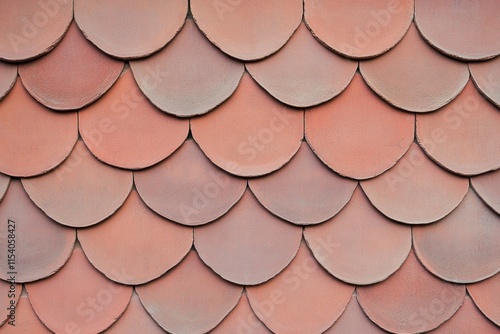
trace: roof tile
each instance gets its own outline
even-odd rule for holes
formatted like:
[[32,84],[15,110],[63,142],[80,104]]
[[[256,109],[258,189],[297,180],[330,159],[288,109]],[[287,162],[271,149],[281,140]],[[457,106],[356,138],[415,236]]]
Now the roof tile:
[[0,201],[1,201],[5,194],[9,186],[10,180],[12,179],[6,175],[0,173]]
[[189,122],[166,115],[149,102],[137,86],[130,70],[126,70],[111,89],[99,100],[79,112],[79,128],[82,137],[90,151],[100,160],[112,165],[123,168],[132,169],[144,168],[157,163],[173,153],[185,140],[189,131]]
[[337,278],[352,284],[370,284],[382,281],[399,269],[407,257],[411,247],[411,227],[393,222],[386,218],[371,205],[359,186],[346,206],[338,215],[327,222],[313,227],[306,227],[304,231],[304,237],[318,262],[329,272]]
[[499,81],[500,73],[500,57],[495,57],[494,59],[482,62],[476,62],[468,64],[471,76],[478,90],[480,90],[483,95],[498,107],[500,107],[500,85]]
[[364,78],[370,87],[385,100],[397,107],[410,111],[419,112],[427,112],[435,110],[443,106],[456,97],[466,84],[469,77],[469,72],[466,64],[456,61],[441,54],[428,45],[420,36],[414,25],[412,24],[402,41],[393,49],[381,56],[373,59],[360,62],[360,70]]
[[360,75],[356,74],[347,89],[336,98],[324,104],[306,111],[305,116],[305,133],[307,140],[317,155],[331,168],[340,174],[351,178],[364,179],[376,176],[393,166],[403,155],[408,149],[414,138],[414,129],[415,115],[408,113],[404,113],[389,105],[377,97],[369,88]]
[[302,0],[261,0],[247,1],[237,0],[233,1],[223,0],[208,1],[202,0],[191,0],[190,4],[194,19],[199,27],[210,40],[223,51],[236,58],[247,60],[256,60],[270,55],[275,52],[285,44],[301,22],[303,11]]
[[0,59],[16,61],[31,59],[48,52],[60,41],[67,29],[73,17],[73,0],[54,1],[20,0],[13,3],[2,3],[0,14],[0,31],[5,32],[0,35]]
[[67,264],[55,275],[47,279],[27,284],[26,287],[31,304],[35,312],[44,324],[51,330],[57,333],[68,332],[97,333],[104,330],[114,323],[125,310],[130,300],[132,288],[127,286],[117,284],[107,279],[93,268],[86,258],[81,248],[75,247],[73,254]]
[[86,40],[76,24],[72,23],[63,39],[54,50],[45,56],[20,65],[18,71],[25,87],[34,98],[49,108],[60,110],[74,110],[87,105],[94,101],[107,91],[117,79],[124,66],[123,62],[114,59],[106,55]]
[[187,19],[184,27],[175,39],[166,47],[153,56],[140,60],[129,62],[139,86],[144,93],[157,107],[166,112],[181,117],[185,117],[204,114],[216,107],[232,95],[239,83],[244,71],[244,65],[221,52],[206,39],[191,19]]
[[423,115],[417,115],[416,124],[417,138],[420,144],[429,156],[447,169],[462,175],[474,175],[500,168],[500,123],[500,114],[497,108],[488,102],[477,90],[470,80],[465,88],[456,99],[436,112]]
[[[17,308],[19,300],[21,294],[22,286],[21,284],[15,284],[13,285],[9,282],[4,281],[0,279],[0,326],[5,323],[6,323],[7,319],[11,320],[12,319],[7,317],[11,314],[9,307],[11,307],[12,300],[16,308]],[[10,291],[14,291],[15,296],[12,296]]]
[[43,334],[51,334],[52,332],[44,326],[35,313],[31,305],[27,295],[20,296],[20,298],[16,306],[16,317],[15,326],[9,325],[7,324],[1,328],[2,334],[30,333]]
[[195,252],[191,251],[181,263],[162,277],[150,283],[136,287],[137,292],[144,307],[156,322],[166,330],[170,332],[182,334],[192,334],[205,333],[218,325],[237,304],[242,292],[242,288],[223,280],[206,267]]
[[11,90],[14,85],[16,81],[17,75],[17,65],[3,62],[0,62],[0,100]]
[[52,111],[35,101],[26,91],[18,78],[12,90],[0,103],[0,172],[10,175],[24,177],[42,174],[56,167],[69,155],[78,137],[77,113],[60,114]]
[[[191,248],[193,240],[193,233],[192,229],[175,224],[153,213],[142,201],[136,191],[133,189],[126,201],[115,214],[101,223],[85,229],[78,229],[78,238],[87,257],[92,264],[109,278],[117,282],[125,284],[142,284],[158,277],[179,263]],[[111,235],[114,242],[109,242]]]
[[396,45],[403,37],[413,19],[414,1],[410,0],[393,1],[383,0],[354,2],[347,0],[332,0],[326,1],[304,0],[305,21],[313,32],[315,36],[335,51],[344,55],[355,58],[366,58],[380,55]]
[[309,107],[329,100],[344,90],[351,80],[358,66],[357,62],[341,57],[329,51],[316,41],[303,22],[294,34],[283,48],[275,54],[260,61],[246,64],[246,68],[255,80],[274,97],[284,103],[297,107]]
[[90,226],[97,223],[113,214],[125,201],[132,188],[133,180],[132,172],[115,168],[101,163],[93,157],[82,141],[78,141],[69,158],[58,168],[51,172],[35,178],[23,179],[23,185],[31,199],[51,218],[64,225],[76,227]]
[[497,274],[492,277],[477,283],[468,285],[467,289],[474,302],[481,311],[481,312],[498,326],[500,326],[500,308],[498,308],[498,301],[500,297],[500,274]]
[[461,204],[447,216],[434,224],[413,228],[413,241],[416,252],[423,264],[428,270],[444,280],[461,283],[477,282],[493,275],[500,270],[500,217],[489,209],[478,197],[473,190],[469,190]]
[[468,179],[452,174],[437,166],[427,157],[417,144],[413,143],[400,161],[392,168],[379,177],[361,182],[362,187],[371,203],[385,215],[390,218],[401,222],[415,224],[424,224],[433,222],[444,217],[458,206],[467,192],[469,184]]
[[471,184],[474,189],[481,199],[492,209],[497,213],[500,214],[500,170],[484,174],[471,178]]
[[[0,219],[6,227],[0,230],[0,239],[7,242],[9,230],[13,230],[15,245],[14,252],[15,258],[16,282],[28,282],[48,277],[60,269],[70,257],[76,237],[75,230],[60,225],[54,222],[32,203],[18,179],[12,181],[4,198],[0,203]],[[9,279],[9,266],[7,261],[0,261],[0,278],[5,280]]]
[[415,0],[415,21],[424,38],[433,46],[447,55],[461,59],[472,60],[488,59],[500,54],[500,22],[498,18],[500,14],[500,8],[496,0],[481,0],[465,4],[451,0],[441,0],[437,1]]
[[274,216],[263,208],[251,192],[247,190],[239,202],[226,214],[212,223],[207,225],[194,228],[194,243],[201,259],[218,274],[225,279],[238,284],[250,285],[259,284],[268,280],[276,275],[286,267],[294,257],[299,247],[302,236],[302,228],[285,222]]
[[[256,176],[266,174],[278,169],[288,162],[298,150],[303,136],[303,112],[281,104],[268,95],[249,75],[245,74],[235,93],[227,101],[212,112],[204,116],[191,119],[191,130],[194,138],[208,158],[218,166],[231,173],[242,176]],[[215,132],[218,136],[212,136]]]
[[331,276],[319,266],[304,242],[303,242],[295,258],[289,266],[276,277],[262,285],[247,288],[248,297],[252,308],[261,321],[276,334],[300,334],[304,333],[317,334],[322,333],[332,325],[341,315],[349,301],[355,287],[342,283]]
[[75,19],[85,36],[104,52],[120,58],[136,58],[146,56],[160,49],[176,35],[183,25],[188,11],[188,0],[148,0],[139,2],[132,0],[128,0],[104,2],[97,0],[75,0]]
[[418,260],[412,250],[403,266],[394,274],[386,280],[378,284],[357,288],[358,294],[358,301],[368,317],[378,325],[388,331],[396,333],[414,333],[428,331],[437,327],[450,318],[462,304],[465,296],[465,286],[457,285],[443,281],[427,272]]

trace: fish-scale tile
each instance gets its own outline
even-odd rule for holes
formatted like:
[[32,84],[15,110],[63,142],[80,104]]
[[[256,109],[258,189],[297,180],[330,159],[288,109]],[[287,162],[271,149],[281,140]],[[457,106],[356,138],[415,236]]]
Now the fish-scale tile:
[[359,305],[355,294],[354,293],[345,310],[340,317],[334,324],[331,328],[327,330],[324,334],[348,334],[352,333],[375,334],[383,334],[387,332],[382,329],[368,319]]
[[447,55],[460,59],[473,60],[488,59],[500,54],[500,20],[500,8],[496,0],[481,0],[468,2],[449,0],[428,1],[424,0],[415,0],[415,21],[424,38],[434,47]]
[[491,322],[485,317],[481,313],[474,304],[470,297],[466,296],[463,304],[454,315],[450,319],[433,331],[429,332],[429,334],[447,334],[451,333],[456,334],[467,334],[471,333],[492,334],[499,334],[500,329]]
[[27,295],[24,295],[20,297],[19,301],[16,306],[16,315],[15,326],[10,325],[6,323],[0,329],[1,334],[17,334],[21,333],[30,334],[49,334],[54,333],[46,327],[42,323],[35,313],[30,303],[29,299]]
[[316,261],[303,241],[297,255],[287,268],[277,276],[264,284],[246,288],[251,307],[259,319],[276,334],[300,334],[304,333],[315,334],[323,333],[327,329],[339,318],[346,307],[354,290],[354,286],[348,285],[339,281],[327,273]]
[[26,91],[19,78],[12,90],[0,103],[0,172],[13,176],[27,177],[44,173],[54,168],[67,158],[76,142],[78,137],[77,113],[60,114],[52,111],[35,101]]
[[416,126],[417,138],[421,146],[432,159],[445,168],[459,174],[466,175],[474,175],[500,168],[500,120],[500,114],[497,108],[488,102],[477,90],[470,80],[467,85],[457,98],[439,110],[433,113],[417,115],[416,120]]
[[89,104],[97,99],[111,87],[118,77],[125,64],[108,56],[98,49],[87,40],[74,22],[73,22],[62,40],[55,49],[45,56],[29,62],[21,64],[18,68],[19,74],[25,87],[32,96],[47,107],[58,110],[71,110],[78,109]]
[[148,0],[139,2],[132,0],[111,1],[87,0],[75,0],[75,20],[82,31],[89,40],[106,53],[119,58],[137,58],[149,55],[163,47],[171,40],[182,27],[188,11],[188,0]]
[[242,196],[246,188],[246,179],[238,178],[219,169],[209,161],[193,140],[186,140],[182,146],[171,156],[160,163],[148,169],[134,173],[134,179],[137,190],[144,201],[151,209],[166,218],[185,225],[192,226],[204,224],[218,218],[227,212]]
[[108,334],[136,334],[140,333],[157,334],[164,334],[165,332],[149,315],[144,308],[137,294],[133,292],[130,302],[125,311],[115,323],[103,333]]
[[159,325],[169,332],[181,334],[199,334],[204,333],[216,327],[231,311],[237,304],[242,292],[242,288],[238,286],[225,281],[219,277],[203,264],[195,251],[191,251],[180,264],[160,278],[147,284],[135,287],[140,299],[146,310]]
[[273,55],[257,62],[246,63],[246,69],[259,84],[278,100],[295,107],[309,107],[329,100],[344,90],[351,80],[358,66],[357,62],[339,56],[326,49],[314,39],[303,22],[294,34],[283,48]]
[[212,223],[200,227],[196,227],[194,231],[194,243],[201,259],[220,276],[227,280],[238,284],[247,285],[259,284],[266,281],[275,276],[287,266],[294,257],[299,247],[302,236],[302,228],[288,223],[274,216],[262,207],[251,192],[247,190],[239,202],[226,214]]
[[478,90],[480,90],[482,94],[498,107],[500,107],[500,57],[495,57],[494,59],[482,62],[472,62],[468,64],[471,76]]
[[[10,270],[11,268],[7,261],[0,261],[0,278],[6,280],[10,277],[8,273],[12,271],[16,272],[16,282],[29,282],[47,277],[58,271],[66,262],[71,254],[76,237],[76,230],[59,225],[45,215],[40,209],[33,204],[24,190],[19,180],[13,180],[10,185],[4,198],[0,203],[0,221],[4,222],[5,228],[0,229],[0,240],[7,250],[8,239],[15,240],[14,254],[15,258],[15,270]],[[10,234],[14,234],[14,239],[10,238]]]
[[100,99],[79,112],[79,127],[80,133],[87,147],[98,159],[114,166],[130,169],[144,168],[157,163],[171,154],[183,143],[189,132],[189,122],[166,115],[149,102],[139,89],[130,70],[126,70],[109,91]]
[[248,183],[250,188],[261,204],[278,217],[300,225],[316,224],[325,221],[339,212],[348,202],[357,184],[355,181],[338,176],[326,167],[314,154],[306,142],[302,142],[300,149],[291,161],[276,172],[259,178],[250,179]]
[[441,220],[433,224],[413,228],[413,241],[416,252],[424,266],[431,272],[444,280],[460,283],[468,283],[480,281],[493,275],[500,270],[500,217],[489,209],[478,197],[475,192],[471,189],[457,208]]
[[273,334],[256,316],[251,308],[246,294],[243,293],[236,307],[231,312],[215,329],[210,332],[210,334],[219,334],[236,333],[241,334],[245,333],[258,334]]
[[[152,212],[142,201],[136,191],[132,190],[128,198],[118,211],[100,224],[84,229],[78,229],[78,238],[85,253],[91,263],[101,272],[109,278],[119,283],[136,285],[145,283],[158,277],[179,263],[191,248],[193,240],[193,232],[191,228],[185,227],[166,220]],[[114,242],[109,242],[111,237]]]
[[44,1],[34,0],[19,0],[14,2],[3,1],[0,7],[0,31],[5,32],[0,35],[0,59],[16,61],[31,59],[48,52],[60,41],[67,29],[73,17],[73,0],[48,0]]
[[0,100],[11,90],[14,85],[16,81],[17,75],[17,67],[16,65],[3,62],[0,62]]
[[498,301],[500,298],[500,274],[497,274],[492,277],[477,283],[467,285],[467,289],[471,297],[476,305],[481,311],[481,312],[498,326],[500,326],[500,309],[498,306]]
[[1,201],[5,194],[6,190],[7,191],[11,178],[6,175],[0,173],[0,201]]
[[414,138],[414,115],[402,112],[381,100],[366,84],[360,74],[356,74],[346,90],[336,98],[320,106],[306,110],[305,117],[305,135],[307,140],[320,159],[339,174],[358,179],[365,179],[379,175],[394,165],[408,149]]
[[212,112],[203,116],[191,119],[191,129],[193,137],[203,151],[211,161],[221,168],[233,174],[244,176],[257,176],[269,173],[280,168],[290,160],[299,148],[303,135],[303,112],[283,105],[267,94],[248,74],[244,74],[242,79],[236,91],[227,101]]
[[208,112],[220,104],[233,94],[239,83],[244,71],[244,64],[233,59],[221,52],[206,39],[191,19],[187,19],[183,28],[168,46],[157,53],[147,58],[130,62],[134,76],[140,88],[153,104],[165,112],[181,117],[187,117],[204,114]]
[[382,281],[399,269],[406,259],[411,248],[411,227],[393,222],[386,218],[373,207],[363,193],[360,187],[358,187],[346,207],[330,220],[322,224],[312,227],[306,227],[304,231],[304,237],[318,262],[329,272],[337,278],[352,284],[370,284]]
[[469,77],[469,72],[466,64],[447,57],[432,48],[421,38],[415,26],[412,24],[402,41],[386,54],[376,58],[360,62],[360,70],[365,80],[372,89],[385,100],[397,107],[414,112],[427,112],[435,110],[443,106],[456,97],[466,84]]
[[132,188],[133,180],[132,172],[115,168],[102,163],[93,157],[83,142],[79,140],[68,159],[63,162],[58,168],[46,174],[33,178],[22,179],[23,185],[33,202],[44,211],[47,215],[61,224],[74,227],[83,227],[95,224],[110,216],[124,203]]
[[367,58],[379,55],[394,47],[404,36],[413,19],[414,0],[371,0],[367,1],[331,0],[322,1],[314,0],[304,0],[305,21],[316,37],[338,53],[355,58]]
[[199,27],[212,42],[224,52],[236,58],[244,60],[254,60],[263,58],[275,52],[285,44],[300,24],[303,13],[303,5],[301,0],[256,0],[252,1],[232,0],[217,0],[213,1],[199,0],[191,0],[190,4],[194,19]]
[[362,308],[369,318],[385,330],[395,333],[416,333],[428,331],[434,329],[453,316],[462,304],[465,296],[465,286],[458,285],[443,281],[426,271],[412,250],[402,267],[386,280],[380,283],[364,287],[358,287],[358,300]]
[[17,307],[20,297],[22,289],[22,285],[4,281],[0,279],[0,326],[8,321],[12,320],[11,313],[13,312],[12,316],[15,316],[15,308]]
[[51,331],[58,333],[97,333],[103,331],[114,323],[125,310],[131,298],[132,288],[112,282],[101,274],[89,263],[80,247],[75,247],[73,254],[67,264],[55,275],[49,278],[32,283],[27,284],[26,287],[32,307],[39,318]]
[[471,184],[474,189],[481,199],[491,208],[497,213],[500,214],[500,170],[484,174],[471,178]]
[[386,216],[397,221],[412,224],[425,224],[433,222],[444,217],[457,207],[467,192],[469,185],[469,179],[449,173],[432,162],[425,154],[416,143],[412,143],[409,149],[398,163],[392,168],[383,174],[375,178],[361,182],[361,186],[372,204]]

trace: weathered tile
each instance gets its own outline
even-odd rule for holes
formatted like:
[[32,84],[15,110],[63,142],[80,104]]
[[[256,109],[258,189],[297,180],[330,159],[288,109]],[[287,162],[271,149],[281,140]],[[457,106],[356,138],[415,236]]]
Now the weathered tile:
[[7,323],[0,328],[1,333],[3,334],[34,333],[39,334],[51,334],[52,332],[46,327],[45,327],[35,313],[26,294],[20,297],[19,301],[16,306],[16,315],[15,326],[11,325]]
[[500,85],[498,79],[500,76],[500,57],[494,57],[496,58],[487,61],[479,62],[472,62],[468,64],[471,76],[476,86],[481,93],[493,103],[498,107],[500,107]]
[[467,289],[474,302],[481,312],[498,326],[500,326],[500,309],[498,306],[498,301],[500,297],[500,274],[497,274],[492,277],[477,283],[467,285]]
[[0,100],[11,90],[14,85],[16,81],[17,75],[17,67],[16,65],[3,62],[0,62]]
[[500,214],[500,170],[484,174],[471,178],[471,184],[474,189],[481,199],[492,209],[497,213]]
[[15,320],[15,315],[16,311],[15,309],[18,305],[22,289],[22,285],[4,281],[0,279],[0,327],[3,324],[9,325],[5,322]]
[[10,181],[11,180],[9,176],[5,175],[0,173],[0,202],[4,196],[6,191],[7,191]]

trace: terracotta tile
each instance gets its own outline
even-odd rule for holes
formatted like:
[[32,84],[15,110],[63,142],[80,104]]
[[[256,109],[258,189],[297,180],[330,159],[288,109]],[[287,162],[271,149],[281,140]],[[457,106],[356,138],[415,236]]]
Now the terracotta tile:
[[33,100],[18,79],[12,90],[0,103],[0,172],[14,176],[26,177],[44,173],[56,167],[69,155],[78,137],[77,113],[60,114],[53,112]]
[[[12,320],[10,316],[12,307],[11,306],[11,301],[15,302],[14,303],[14,307],[17,308],[21,293],[22,289],[22,284],[13,284],[0,280],[0,327],[8,320]],[[7,323],[6,326],[10,326]]]
[[498,303],[500,291],[500,274],[496,274],[496,275],[490,278],[474,284],[468,285],[467,289],[474,302],[481,311],[481,312],[498,326],[500,326],[500,308],[498,307]]
[[339,212],[348,202],[357,184],[355,181],[340,177],[327,168],[314,154],[306,142],[303,142],[296,156],[287,164],[276,172],[266,176],[249,180],[249,185],[259,202],[275,215],[281,218],[300,225],[316,224],[325,221]]
[[[7,249],[8,240],[15,240],[15,270],[11,270],[7,261],[0,261],[0,278],[6,280],[11,276],[7,273],[12,271],[16,272],[15,277],[17,282],[28,282],[48,277],[60,269],[66,262],[71,254],[76,237],[75,230],[61,226],[48,217],[30,201],[18,179],[12,181],[6,194],[0,205],[0,219],[5,227],[0,230],[0,239]],[[14,239],[9,237],[11,227],[15,235]]]
[[414,138],[414,115],[402,112],[384,102],[370,90],[360,75],[356,74],[346,90],[336,98],[320,106],[307,110],[305,114],[305,130],[307,140],[320,159],[333,169],[342,175],[358,179],[364,179],[376,176],[393,166],[407,150]]
[[481,314],[470,298],[471,297],[466,296],[463,304],[453,317],[437,328],[437,329],[428,333],[437,334],[446,334],[450,333],[463,334],[470,333],[493,334],[499,334],[500,329],[497,327]]
[[23,185],[31,199],[51,218],[64,225],[76,227],[83,227],[95,224],[113,214],[125,201],[132,187],[133,179],[132,172],[114,168],[99,162],[91,154],[82,141],[78,141],[69,158],[54,171],[35,178],[23,179]]
[[388,332],[383,330],[379,327],[369,320],[360,307],[355,295],[353,294],[345,310],[340,317],[334,324],[331,328],[327,330],[324,334],[345,334],[352,333],[375,334],[383,334]]
[[185,117],[204,114],[216,107],[233,94],[244,72],[244,64],[231,58],[223,53],[210,43],[200,31],[191,19],[187,19],[183,29],[169,45],[153,56],[140,60],[129,62],[139,86],[144,93],[157,107],[166,112],[181,117]]
[[428,270],[444,280],[461,283],[467,283],[479,281],[491,276],[498,272],[500,267],[500,218],[485,205],[477,196],[474,191],[469,190],[461,204],[447,216],[440,221],[424,227],[413,227],[413,241],[416,252],[423,264]]
[[329,272],[337,278],[352,284],[370,284],[382,281],[398,270],[405,260],[411,248],[411,228],[402,224],[398,224],[389,220],[372,207],[362,190],[358,186],[346,207],[337,215],[327,222],[313,227],[306,227],[304,231],[304,237],[318,262]]
[[249,75],[245,74],[235,93],[227,101],[212,112],[201,117],[191,119],[191,130],[194,138],[208,158],[218,166],[231,173],[242,176],[257,176],[269,173],[281,167],[290,160],[299,148],[303,135],[303,112],[282,105],[266,93]]
[[242,196],[246,188],[246,179],[237,178],[219,169],[208,160],[193,140],[187,140],[173,155],[157,165],[145,170],[134,173],[134,180],[138,191],[145,203],[157,213],[173,221],[190,226],[205,224],[225,214]]
[[5,192],[6,192],[10,182],[10,177],[9,177],[6,175],[0,173],[0,201],[1,201],[5,194]]
[[415,21],[424,38],[433,46],[445,54],[461,59],[474,60],[492,58],[500,53],[500,40],[498,36],[500,32],[500,22],[498,18],[500,14],[500,8],[495,0],[491,0],[468,2],[458,2],[451,0],[429,1],[415,0]]
[[16,316],[15,327],[7,324],[1,327],[0,331],[4,334],[29,333],[44,334],[48,334],[52,333],[48,328],[44,326],[31,307],[30,302],[27,295],[25,295],[20,298],[18,303],[16,307]]
[[476,192],[487,205],[497,213],[500,214],[500,170],[484,174],[471,178],[471,184]]
[[126,309],[131,297],[132,288],[111,282],[93,268],[86,258],[80,247],[75,247],[73,254],[67,264],[55,275],[47,279],[25,285],[33,308],[40,319],[49,329],[57,333],[79,332],[84,333],[95,333],[100,332],[112,325]]
[[251,308],[246,294],[244,293],[241,297],[238,304],[231,312],[215,329],[210,332],[210,334],[217,334],[236,333],[241,334],[245,333],[258,334],[273,334],[256,316]]
[[357,62],[341,57],[329,51],[316,41],[303,22],[286,45],[278,52],[271,56],[260,61],[246,64],[246,68],[255,80],[274,97],[284,103],[297,107],[309,107],[329,100],[344,90],[352,78],[358,66]]
[[151,318],[142,305],[139,298],[136,293],[133,293],[130,302],[125,311],[115,323],[103,333],[110,334],[135,334],[140,333],[157,334],[161,334],[165,333],[161,327]]
[[462,304],[465,296],[465,286],[445,282],[432,275],[423,268],[412,250],[408,258],[400,269],[386,280],[378,284],[357,288],[358,294],[358,301],[369,318],[385,330],[396,333],[413,333],[429,331],[437,327],[450,318]]
[[69,110],[78,109],[96,100],[110,88],[118,77],[123,67],[123,62],[114,59],[104,54],[89,42],[85,38],[75,23],[72,23],[62,41],[54,50],[44,57],[19,65],[19,74],[25,87],[35,99],[50,108],[60,110]]
[[354,288],[337,280],[331,276],[319,266],[305,244],[302,242],[297,255],[287,268],[276,277],[267,283],[253,287],[247,287],[248,296],[251,306],[255,313],[267,327],[277,334],[322,333],[332,325],[340,316],[348,303]]
[[17,75],[17,65],[1,62],[0,63],[0,100],[10,91],[16,81]]
[[411,0],[394,1],[388,0],[366,1],[332,0],[326,1],[304,0],[305,20],[309,27],[318,38],[335,51],[347,56],[357,58],[364,58],[376,56],[385,52],[391,48],[402,39],[413,18],[414,4]]
[[204,333],[216,327],[231,311],[237,304],[243,288],[223,280],[206,267],[197,255],[195,251],[191,251],[181,263],[162,277],[150,283],[136,287],[137,292],[144,307],[156,322],[166,330],[170,332],[182,334],[191,334]]
[[416,143],[412,143],[408,151],[396,165],[379,177],[361,182],[361,186],[372,204],[386,216],[399,222],[414,224],[427,224],[442,218],[457,207],[467,192],[469,183],[467,178],[460,177],[447,172],[433,163],[424,153]]
[[302,235],[302,228],[287,223],[271,214],[262,207],[252,193],[248,189],[240,201],[226,214],[211,224],[195,228],[194,233],[194,243],[201,259],[218,274],[225,279],[238,284],[247,285],[259,284],[268,280],[276,275],[286,267],[294,257],[298,249]]
[[184,141],[189,131],[189,120],[182,120],[166,115],[149,102],[136,85],[131,71],[127,69],[112,88],[99,100],[79,112],[79,127],[81,135],[90,151],[100,160],[118,167],[130,169],[137,169],[147,167],[159,162],[174,152]]
[[468,175],[473,175],[500,168],[500,131],[500,115],[497,108],[484,99],[470,80],[466,87],[456,99],[435,113],[423,115],[417,115],[417,139],[425,151],[439,164],[447,169],[459,174]]
[[187,15],[188,5],[188,0],[150,0],[138,2],[131,0],[104,2],[97,0],[75,0],[75,19],[82,31],[89,40],[106,53],[121,58],[136,58],[146,56],[160,49],[172,39],[181,28]]
[[500,76],[500,57],[495,57],[494,59],[487,61],[470,63],[468,64],[471,76],[476,86],[481,93],[488,99],[498,107],[500,107],[500,85],[498,79]]
[[264,0],[246,1],[219,1],[191,0],[190,5],[196,23],[208,38],[223,51],[231,56],[245,60],[254,60],[263,58],[275,52],[284,45],[299,25],[303,14],[303,5],[301,0],[276,0],[268,1]]
[[14,61],[31,59],[49,51],[60,41],[72,19],[73,15],[73,0],[61,1],[53,1],[20,0],[8,5],[6,3],[2,5],[2,11],[0,11],[0,31],[5,32],[0,35],[0,59],[5,59]]
[[374,59],[360,62],[360,71],[370,87],[385,100],[397,107],[410,111],[419,112],[426,112],[435,110],[443,106],[456,97],[466,84],[469,76],[469,72],[466,64],[447,57],[436,51],[422,39],[414,25],[412,24],[403,40],[393,49],[387,53]]

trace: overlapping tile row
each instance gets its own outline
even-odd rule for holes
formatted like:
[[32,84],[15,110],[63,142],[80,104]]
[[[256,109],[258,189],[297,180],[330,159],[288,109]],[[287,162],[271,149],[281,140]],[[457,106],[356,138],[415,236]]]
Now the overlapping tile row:
[[[80,0],[25,0],[0,12],[0,25],[7,33],[0,39],[0,220],[16,222],[16,276],[12,285],[6,261],[0,264],[0,332],[111,333],[424,333],[499,333],[500,225],[500,166],[499,61],[500,5],[486,0],[460,7],[451,1],[395,0],[371,2],[371,6],[358,6],[349,1],[261,1],[217,0],[122,1],[119,5]],[[10,299],[16,304],[16,327],[6,324]],[[6,245],[10,232],[0,230],[0,240]],[[10,289],[17,291],[14,299],[8,297]]]

